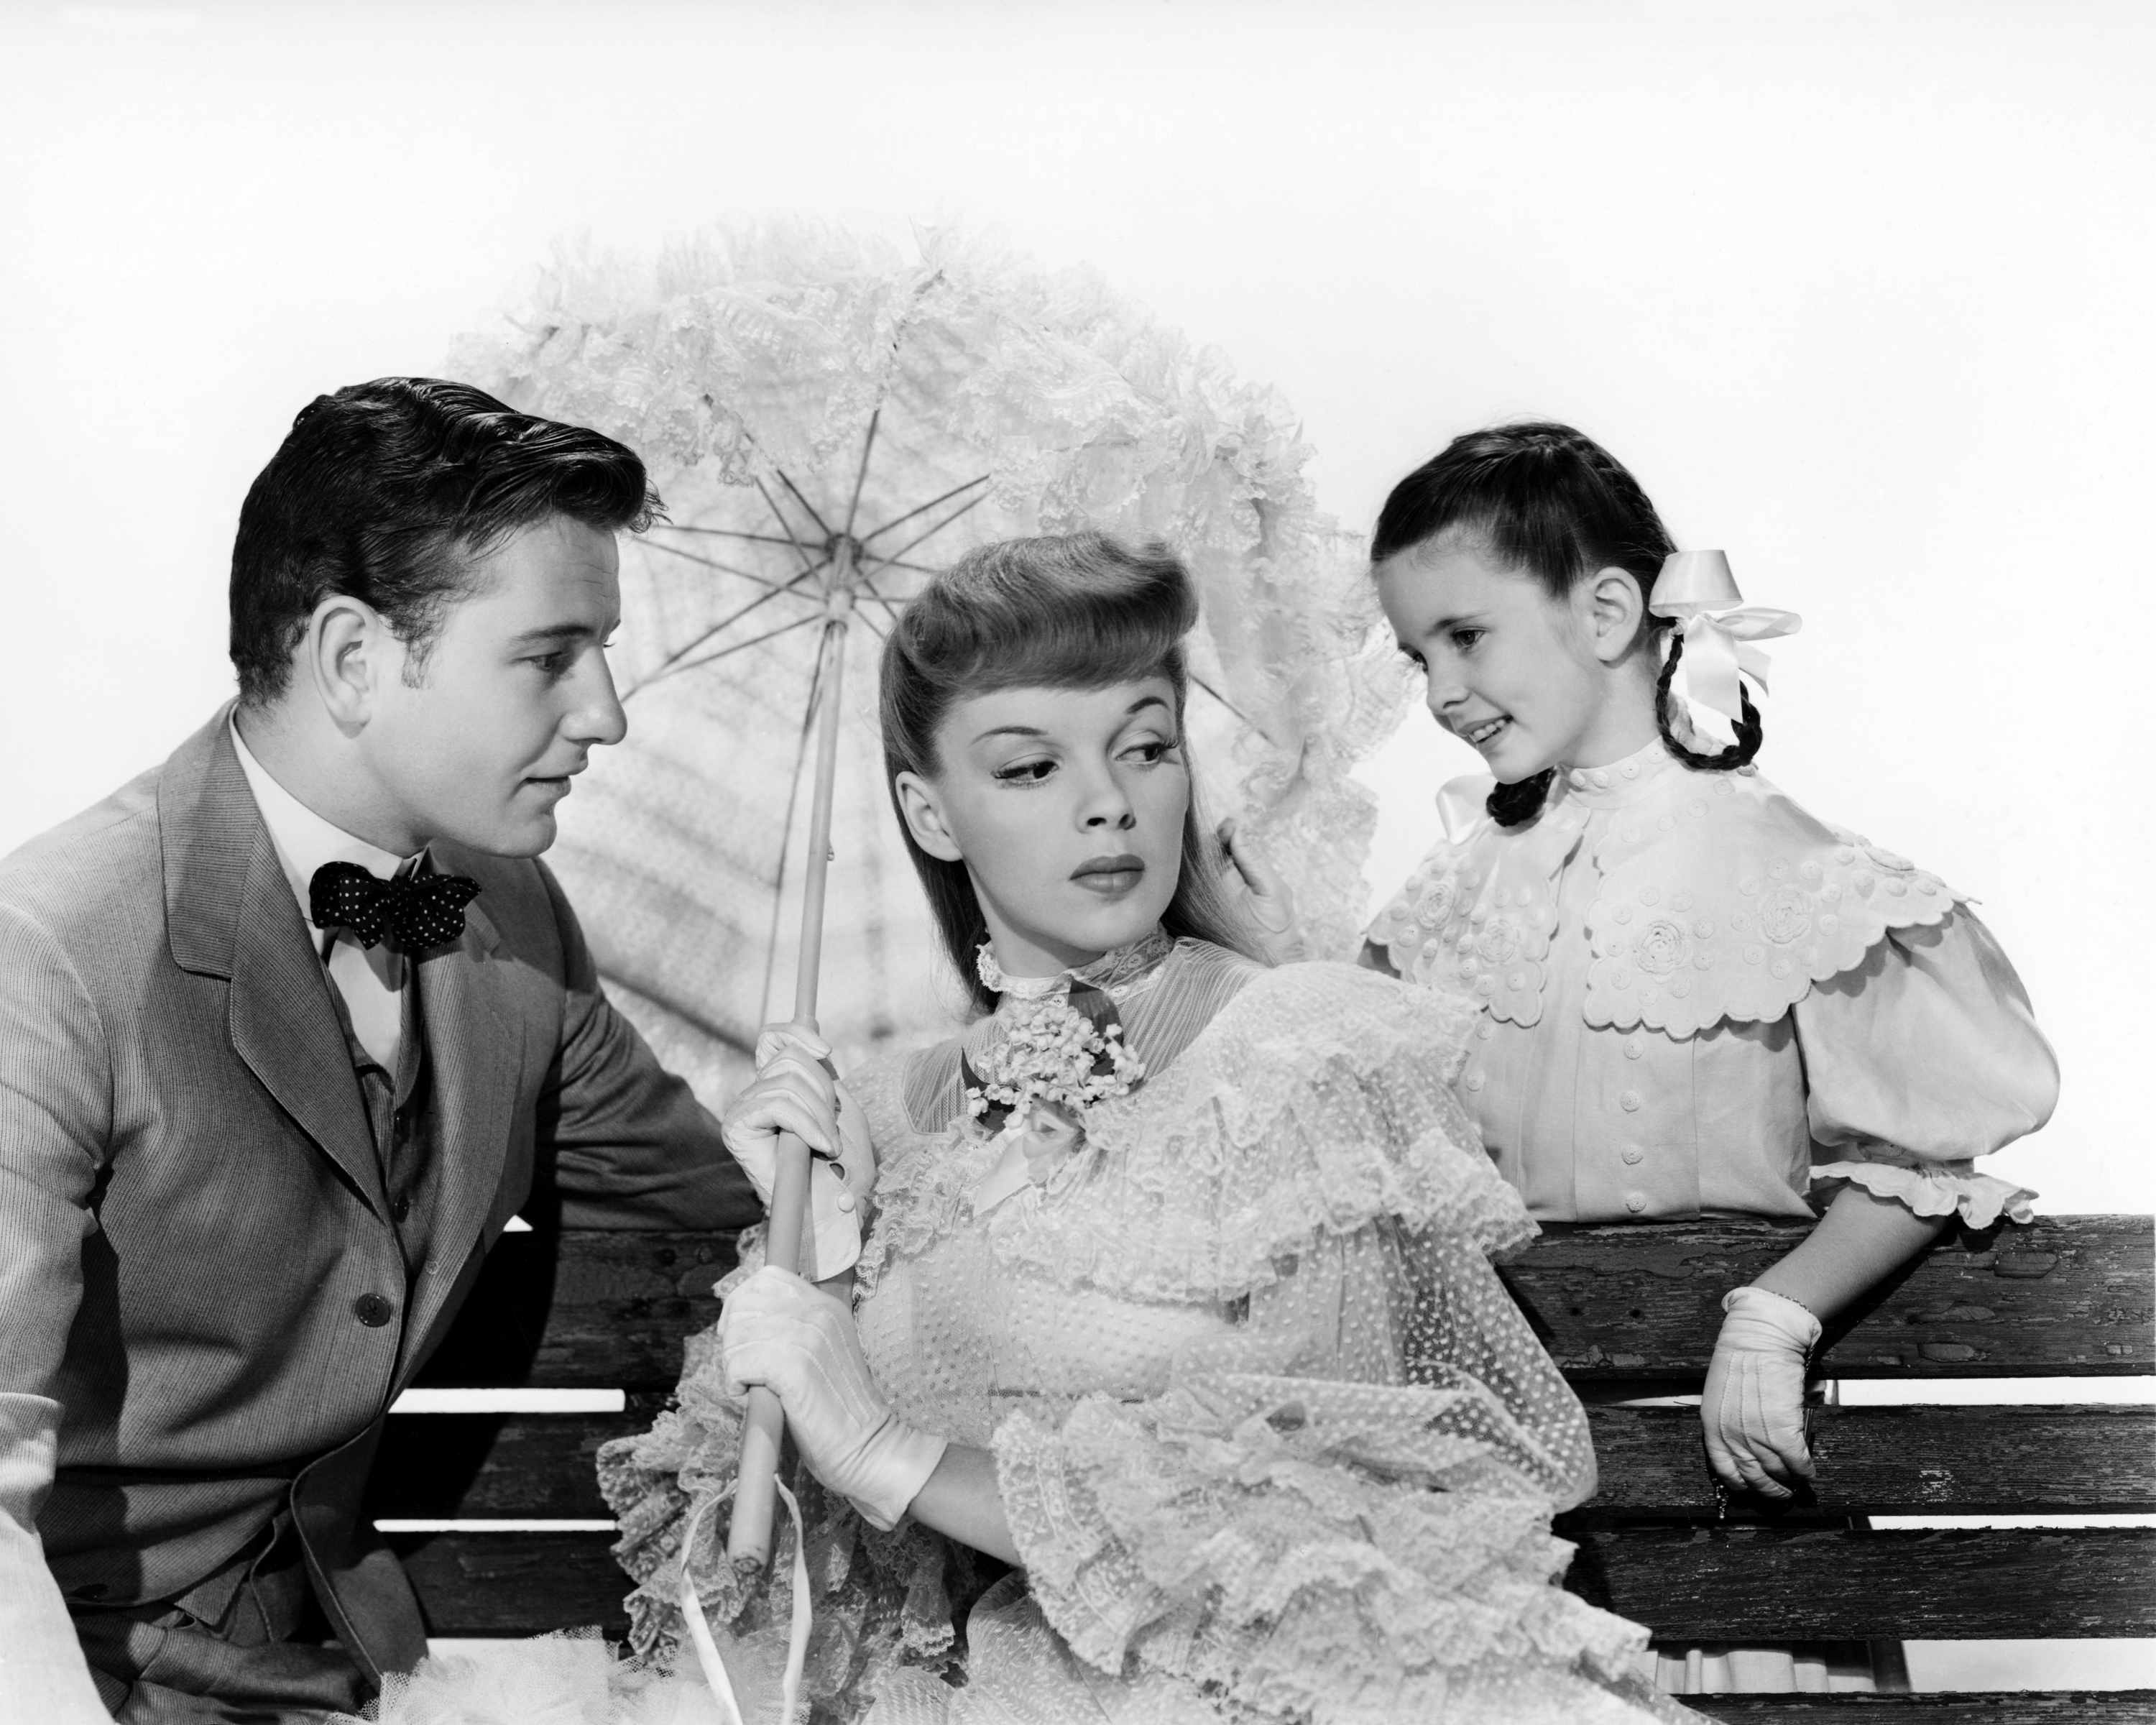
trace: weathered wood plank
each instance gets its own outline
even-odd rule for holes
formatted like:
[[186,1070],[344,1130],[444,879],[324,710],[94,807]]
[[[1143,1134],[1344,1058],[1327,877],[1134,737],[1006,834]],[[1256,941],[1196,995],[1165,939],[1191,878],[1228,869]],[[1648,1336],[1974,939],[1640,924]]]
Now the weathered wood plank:
[[1573,1591],[1649,1627],[1658,1639],[1707,1640],[1907,1638],[1934,1639],[2138,1636],[2156,1634],[2156,1528],[2027,1529],[1870,1532],[1826,1528],[1625,1528],[1586,1531],[1565,1583]]
[[[2156,1511],[2156,1407],[1938,1405],[1921,1407],[1815,1407],[1807,1420],[1818,1472],[1807,1508],[1838,1514],[2120,1513]],[[1589,1409],[1600,1478],[1597,1497],[1575,1515],[1589,1521],[1626,1515],[1712,1517],[1715,1508],[1697,1411],[1688,1409],[1608,1407]]]
[[[1930,1378],[2145,1373],[2156,1368],[2156,1247],[2148,1216],[2066,1216],[1949,1238],[1830,1332],[1819,1369],[1823,1375],[1851,1378]],[[1626,1227],[1551,1228],[1502,1274],[1558,1364],[1577,1379],[1702,1377],[1722,1317],[1718,1302],[1727,1289],[1750,1281],[1794,1246],[1810,1224],[1714,1219],[1692,1223]]]
[[505,1235],[498,1243],[451,1333],[419,1377],[422,1384],[465,1387],[622,1388],[638,1391],[672,1389],[680,1371],[683,1339],[716,1322],[720,1309],[711,1287],[736,1262],[731,1235],[572,1230]]
[[[1812,1441],[1820,1471],[1810,1509],[1831,1514],[2096,1513],[2156,1512],[2156,1407],[1919,1407],[1812,1409]],[[391,1518],[590,1518],[608,1514],[593,1476],[600,1444],[647,1428],[660,1401],[652,1396],[620,1414],[403,1415],[390,1420],[370,1486],[369,1513]],[[1598,1496],[1568,1522],[1588,1527],[1627,1517],[1712,1518],[1716,1512],[1695,1414],[1689,1409],[1599,1407],[1589,1410],[1601,1476]]]
[[2087,1721],[2089,1725],[2156,1725],[2156,1690],[2045,1692],[2041,1691],[1937,1692],[1917,1695],[1871,1695],[1867,1694],[1686,1696],[1680,1704],[1707,1717],[1734,1722],[1758,1722],[1763,1725],[2056,1725]]
[[[2147,1373],[2156,1368],[2152,1335],[2152,1233],[2148,1217],[2041,1217],[2035,1225],[1949,1239],[1832,1336],[1820,1369],[1831,1376],[1906,1378]],[[735,1261],[729,1235],[574,1231],[503,1237],[461,1319],[421,1381],[440,1384],[665,1388],[679,1373],[680,1339],[716,1319],[709,1287]],[[1753,1278],[1794,1244],[1805,1225],[1722,1219],[1635,1227],[1553,1228],[1504,1274],[1559,1364],[1579,1379],[1697,1378],[1706,1369],[1727,1288]]]
[[388,1536],[417,1591],[429,1634],[436,1636],[533,1635],[561,1629],[597,1624],[613,1639],[625,1635],[628,1620],[622,1603],[631,1585],[610,1554],[613,1535],[600,1532],[514,1534],[454,1533]]

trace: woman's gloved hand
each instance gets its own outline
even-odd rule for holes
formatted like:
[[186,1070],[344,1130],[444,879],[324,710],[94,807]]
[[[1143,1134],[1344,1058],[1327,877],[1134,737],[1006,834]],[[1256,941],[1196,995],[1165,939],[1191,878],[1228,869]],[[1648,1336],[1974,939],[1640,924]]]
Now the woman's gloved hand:
[[1296,930],[1291,891],[1274,872],[1257,860],[1246,845],[1237,844],[1237,824],[1232,818],[1221,822],[1217,833],[1229,866],[1224,871],[1223,885],[1266,949],[1266,956],[1276,963],[1286,963],[1300,955],[1300,940]]
[[1710,1365],[1701,1404],[1705,1440],[1712,1470],[1727,1486],[1775,1499],[1789,1498],[1797,1479],[1810,1480],[1815,1471],[1804,1435],[1804,1402],[1807,1359],[1822,1332],[1819,1319],[1799,1303],[1754,1286],[1732,1290],[1722,1301],[1726,1316]]
[[766,1026],[757,1046],[757,1079],[730,1102],[721,1122],[723,1139],[768,1209],[775,1182],[778,1136],[790,1131],[806,1142],[816,1158],[811,1167],[809,1202],[815,1255],[814,1279],[824,1280],[850,1268],[858,1258],[876,1171],[875,1154],[860,1108],[829,1069],[829,1046],[804,1024],[786,1021]]
[[738,1395],[754,1384],[769,1387],[780,1398],[789,1430],[808,1468],[828,1488],[847,1497],[871,1524],[886,1531],[895,1526],[941,1461],[947,1440],[910,1428],[895,1416],[874,1384],[848,1305],[788,1272],[767,1266],[751,1275],[726,1301],[719,1327],[720,1363],[726,1392]]

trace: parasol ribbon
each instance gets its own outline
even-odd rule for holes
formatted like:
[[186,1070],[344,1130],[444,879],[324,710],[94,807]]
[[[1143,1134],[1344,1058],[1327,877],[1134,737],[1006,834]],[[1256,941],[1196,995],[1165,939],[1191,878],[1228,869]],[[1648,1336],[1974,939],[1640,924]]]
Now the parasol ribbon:
[[1745,643],[1794,634],[1802,627],[1799,614],[1763,607],[1745,607],[1723,551],[1700,550],[1674,552],[1666,558],[1654,586],[1649,608],[1653,614],[1675,620],[1683,650],[1671,685],[1695,730],[1725,747],[1735,742],[1733,726],[1743,716],[1742,676],[1750,676],[1764,694],[1769,660],[1766,655]]
[[[726,1715],[726,1725],[747,1725],[690,1571],[698,1520],[723,1494],[696,1507],[685,1524],[680,1549],[681,1569],[676,1602],[708,1686]],[[812,1625],[810,1582],[805,1559],[806,1543],[798,1502],[783,1481],[774,1481],[774,1487],[789,1514],[795,1536],[788,1657],[783,1676],[780,1725],[793,1721]]]

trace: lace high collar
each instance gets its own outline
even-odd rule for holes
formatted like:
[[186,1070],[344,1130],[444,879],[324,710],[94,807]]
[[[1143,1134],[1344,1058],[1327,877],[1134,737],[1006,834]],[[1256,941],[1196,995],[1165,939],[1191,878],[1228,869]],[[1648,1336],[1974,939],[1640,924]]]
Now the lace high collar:
[[1119,1006],[1150,982],[1175,947],[1175,940],[1157,926],[1137,941],[1111,951],[1084,966],[1069,968],[1047,977],[1007,977],[997,963],[991,946],[984,942],[977,951],[977,973],[984,985],[1007,1003],[1031,1002],[1068,993],[1074,983],[1082,983],[1101,990]]
[[1565,797],[1590,809],[1612,809],[1625,806],[1640,799],[1670,773],[1683,768],[1659,736],[1643,748],[1604,767],[1560,768],[1557,781]]

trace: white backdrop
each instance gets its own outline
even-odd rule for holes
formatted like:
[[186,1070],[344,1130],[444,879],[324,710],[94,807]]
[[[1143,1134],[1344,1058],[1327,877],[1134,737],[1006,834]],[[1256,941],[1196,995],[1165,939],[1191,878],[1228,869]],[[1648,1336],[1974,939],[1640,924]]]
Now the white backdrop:
[[[1084,261],[1299,405],[1330,507],[1365,526],[1390,481],[1459,429],[1530,412],[1578,422],[1635,466],[1685,545],[1727,547],[1750,599],[1805,613],[1805,633],[1777,647],[1765,768],[1804,801],[1975,893],[2022,969],[2067,1072],[2057,1123],[2001,1162],[2058,1209],[2156,1209],[2156,1168],[2141,1116],[2151,973],[2145,500],[2156,465],[2148,283],[2156,9],[2143,4],[1515,0],[1469,5],[1155,0],[1149,3],[106,5],[0,1],[0,587],[9,629],[3,851],[161,757],[224,696],[223,578],[238,501],[299,407],[320,390],[388,372],[424,372],[562,234],[634,245],[711,218],[778,209],[881,221],[948,214],[998,226],[1047,263]],[[1430,793],[1472,761],[1419,714],[1370,770],[1385,804],[1373,889],[1390,888],[1435,832]]]

